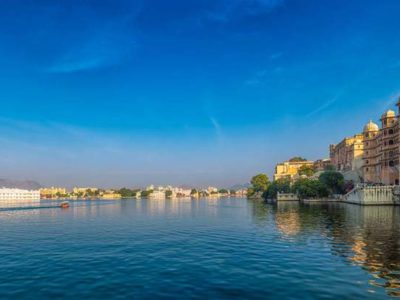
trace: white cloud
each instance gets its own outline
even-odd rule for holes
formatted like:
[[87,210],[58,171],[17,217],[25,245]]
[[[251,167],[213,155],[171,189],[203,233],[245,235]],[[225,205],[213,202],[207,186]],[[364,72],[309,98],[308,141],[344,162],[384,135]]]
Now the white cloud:
[[129,30],[126,30],[125,25],[126,21],[119,21],[107,25],[102,28],[97,28],[95,32],[91,32],[82,42],[71,43],[71,46],[65,50],[64,54],[55,61],[51,66],[46,69],[47,72],[56,73],[69,73],[105,67],[119,64],[129,58],[134,50],[136,43],[134,37],[129,34]]

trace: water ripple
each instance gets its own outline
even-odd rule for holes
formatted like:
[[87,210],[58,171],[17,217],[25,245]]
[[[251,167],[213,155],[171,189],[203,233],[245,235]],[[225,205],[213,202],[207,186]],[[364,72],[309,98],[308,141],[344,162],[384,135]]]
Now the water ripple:
[[371,298],[400,297],[400,210],[393,207],[362,207],[338,204],[320,205],[300,205],[296,202],[273,205],[242,199],[227,199],[217,200],[204,199],[200,200],[159,200],[93,201],[73,203],[69,210],[47,209],[0,211],[0,266],[0,299],[124,299],[128,298],[143,299],[223,299],[227,298],[248,299],[301,299]]

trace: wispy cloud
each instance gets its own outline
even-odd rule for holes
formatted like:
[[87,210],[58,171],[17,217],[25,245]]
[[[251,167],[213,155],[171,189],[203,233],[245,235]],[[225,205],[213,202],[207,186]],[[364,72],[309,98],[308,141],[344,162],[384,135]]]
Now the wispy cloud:
[[284,70],[282,67],[273,67],[275,68],[268,69],[264,69],[256,72],[253,77],[249,78],[250,79],[245,80],[244,84],[248,86],[256,86],[264,84],[268,81],[271,77],[276,76]]
[[210,117],[210,120],[214,128],[216,138],[217,142],[217,144],[221,144],[222,143],[224,138],[223,135],[222,129],[220,123],[214,117]]
[[51,66],[46,69],[47,72],[56,73],[70,73],[111,66],[121,63],[130,57],[136,45],[136,39],[124,28],[126,22],[122,21],[118,21],[98,29],[94,33],[90,33],[82,42],[71,43],[71,46],[65,50],[64,54],[55,61]]
[[227,22],[231,19],[235,17],[246,15],[251,15],[265,13],[272,11],[283,4],[285,0],[223,0],[219,6],[215,10],[208,12],[207,17],[215,21],[223,22]]
[[325,102],[314,110],[305,116],[307,117],[311,117],[323,111],[338,101],[343,94],[344,93],[344,89],[342,89],[333,97]]

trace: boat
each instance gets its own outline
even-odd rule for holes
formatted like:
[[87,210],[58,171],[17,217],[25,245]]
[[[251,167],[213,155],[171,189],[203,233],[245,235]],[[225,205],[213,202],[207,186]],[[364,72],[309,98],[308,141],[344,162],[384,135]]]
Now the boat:
[[60,205],[61,208],[69,208],[70,206],[69,202],[65,201],[66,202],[62,202]]

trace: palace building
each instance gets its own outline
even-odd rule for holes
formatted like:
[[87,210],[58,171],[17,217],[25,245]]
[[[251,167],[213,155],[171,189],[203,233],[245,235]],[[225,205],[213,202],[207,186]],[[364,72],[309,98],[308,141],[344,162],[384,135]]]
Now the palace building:
[[[381,116],[380,120],[381,126],[370,120],[365,126],[362,134],[357,134],[353,137],[343,139],[338,145],[330,145],[330,156],[332,165],[339,171],[343,173],[346,179],[350,179],[356,182],[362,182],[374,184],[395,185],[399,185],[400,131],[400,118],[393,110],[389,110]],[[400,113],[400,98],[397,105]]]
[[297,176],[299,172],[301,167],[305,166],[314,168],[314,161],[290,160],[277,164],[275,168],[274,179],[274,181],[281,179],[288,179],[292,180]]
[[[399,136],[400,132],[399,117],[393,110],[389,110],[381,116],[381,128],[376,124],[371,121],[364,127],[364,170],[364,181],[368,183],[381,183],[387,185],[399,185],[399,153],[400,141]],[[400,98],[397,104],[400,111]]]
[[40,194],[42,199],[52,199],[57,198],[60,196],[68,194],[65,188],[57,187],[51,187],[49,188],[44,188],[40,189]]
[[[393,110],[389,110],[380,117],[380,126],[372,121],[369,121],[364,127],[362,134],[357,134],[353,137],[343,139],[338,145],[330,145],[330,156],[332,165],[339,171],[343,173],[346,179],[350,179],[356,182],[362,182],[374,184],[395,185],[399,185],[400,131],[400,118]],[[400,98],[397,104],[400,113]]]
[[346,138],[342,140],[339,144],[335,145],[330,145],[330,154],[331,164],[339,171],[345,173],[349,173],[353,172],[357,178],[357,176],[362,178],[362,174],[364,147],[364,134],[356,134],[355,136]]

